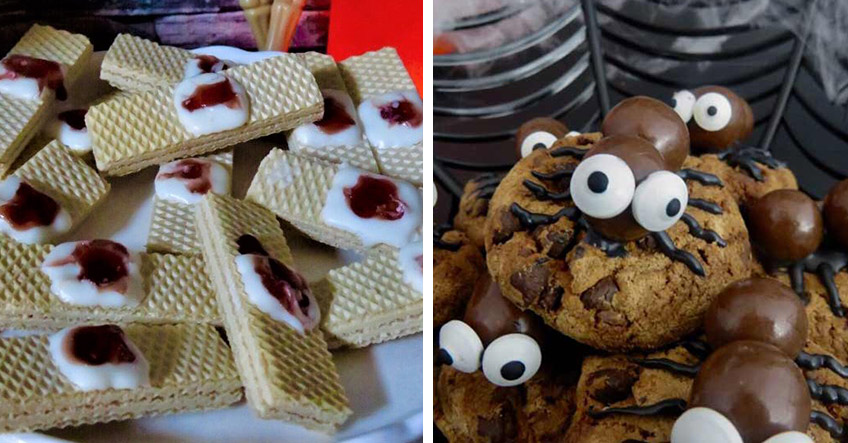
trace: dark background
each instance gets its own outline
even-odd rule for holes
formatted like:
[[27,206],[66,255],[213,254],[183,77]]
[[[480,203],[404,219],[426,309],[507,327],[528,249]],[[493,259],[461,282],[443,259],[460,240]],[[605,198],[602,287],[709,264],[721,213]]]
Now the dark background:
[[[443,55],[434,57],[435,169],[439,198],[435,216],[436,223],[449,221],[458,199],[450,197],[468,178],[482,171],[507,170],[517,160],[512,137],[518,125],[531,118],[543,115],[556,117],[578,132],[597,130],[601,117],[601,88],[607,91],[611,105],[630,95],[648,95],[668,101],[674,91],[712,83],[727,86],[749,101],[755,113],[755,131],[745,143],[769,148],[776,157],[789,163],[803,190],[820,199],[834,182],[848,176],[848,120],[845,107],[829,102],[817,65],[823,58],[812,49],[827,44],[824,40],[844,29],[829,29],[827,2],[799,1],[738,0],[708,1],[636,0],[573,0],[570,6],[542,28],[521,38],[521,45],[504,45],[475,53]],[[520,12],[506,9],[486,16],[458,19],[456,27],[485,28]],[[763,138],[772,119],[776,130],[772,141]],[[832,61],[839,70],[848,71],[848,61],[837,58]],[[815,31],[808,44],[802,44],[806,25]],[[819,17],[808,26],[807,11],[815,10]],[[786,107],[778,107],[785,84]],[[603,70],[592,68],[594,56]],[[597,50],[591,51],[593,40],[597,42]]]

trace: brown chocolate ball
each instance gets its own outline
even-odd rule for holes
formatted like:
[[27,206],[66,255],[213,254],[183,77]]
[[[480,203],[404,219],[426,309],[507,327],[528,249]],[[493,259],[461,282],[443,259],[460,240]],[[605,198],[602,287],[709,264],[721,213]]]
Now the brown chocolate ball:
[[830,191],[824,200],[823,213],[824,219],[829,235],[838,242],[843,247],[848,249],[848,178],[836,184]]
[[819,246],[823,238],[823,221],[821,213],[815,201],[801,191],[784,189],[770,192],[753,203],[747,213],[751,237],[759,250],[773,260],[782,261],[797,261],[814,252]]
[[705,316],[705,330],[708,342],[715,349],[737,340],[751,340],[769,343],[777,347],[790,357],[795,358],[802,349],[806,341],[808,321],[804,305],[792,289],[773,279],[756,277],[735,282],[726,287],[711,304]]
[[692,387],[689,405],[693,407],[706,407],[721,413],[733,423],[745,443],[759,443],[781,432],[792,431],[806,432],[810,420],[811,397],[803,375],[792,359],[770,344],[753,341],[735,341],[714,351],[702,365]]
[[[608,154],[621,158],[629,167],[633,173],[637,185],[653,172],[665,169],[665,161],[651,143],[640,137],[621,135],[604,137],[585,155],[584,159],[599,154]],[[588,220],[594,229],[606,238],[617,241],[631,241],[644,237],[649,232],[635,220],[630,207],[620,214],[610,219],[599,219],[587,216]]]
[[521,125],[517,131],[515,148],[519,158],[525,157],[535,149],[548,148],[552,145],[554,141],[565,136],[569,131],[565,124],[555,119],[547,117],[539,117],[530,120]]
[[665,169],[672,171],[679,170],[689,153],[690,149],[690,137],[688,129],[676,112],[663,102],[649,97],[637,96],[623,100],[611,110],[602,123],[601,131],[605,136],[620,135],[637,136],[647,141],[658,150],[665,163]]
[[469,325],[478,335],[485,347],[501,336],[512,333],[522,333],[532,337],[541,345],[543,338],[543,326],[540,319],[532,313],[522,311],[504,297],[497,283],[492,279],[488,273],[484,273],[476,282],[472,296],[467,305],[463,321]]
[[698,101],[707,94],[717,94],[725,98],[729,104],[730,117],[725,124],[714,127],[704,127],[696,118],[693,111],[693,117],[689,120],[688,125],[692,149],[698,152],[716,152],[721,151],[748,137],[753,130],[754,121],[752,109],[747,102],[732,91],[724,87],[718,86],[705,86],[692,91],[696,98],[695,107],[695,113],[699,107],[704,108],[704,119],[720,119],[725,109],[719,103],[715,103],[710,99],[717,97],[713,95],[702,101]]

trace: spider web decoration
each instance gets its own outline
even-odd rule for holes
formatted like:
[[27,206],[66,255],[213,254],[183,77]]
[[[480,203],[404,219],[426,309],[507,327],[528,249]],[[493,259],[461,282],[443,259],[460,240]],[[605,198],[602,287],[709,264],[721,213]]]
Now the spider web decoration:
[[[756,119],[754,132],[744,143],[770,150],[794,171],[803,190],[820,199],[835,182],[848,176],[848,114],[845,107],[830,102],[816,67],[822,57],[805,45],[813,22],[808,11],[821,11],[820,0],[809,2],[797,0],[726,0],[719,2],[668,0],[571,0],[564,5],[564,11],[541,28],[510,43],[475,52],[434,56],[434,173],[440,198],[435,217],[438,222],[449,221],[456,212],[463,183],[478,173],[509,170],[517,159],[512,139],[519,125],[533,117],[551,116],[563,121],[572,129],[583,132],[596,130],[609,107],[629,96],[646,95],[666,100],[677,90],[715,83],[730,87],[752,105]],[[519,13],[508,6],[487,14],[458,20],[453,28],[463,30],[489,26]]]

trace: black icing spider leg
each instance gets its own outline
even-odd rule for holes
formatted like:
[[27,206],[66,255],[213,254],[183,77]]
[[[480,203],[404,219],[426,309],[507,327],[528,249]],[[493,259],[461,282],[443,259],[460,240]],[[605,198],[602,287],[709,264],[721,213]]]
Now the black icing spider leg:
[[757,163],[763,164],[773,169],[785,167],[785,163],[781,162],[773,157],[769,151],[751,146],[737,145],[723,152],[718,155],[719,159],[725,162],[732,167],[740,167],[748,172],[755,180],[760,181],[764,180],[761,167]]
[[803,275],[804,271],[804,266],[802,262],[798,262],[791,265],[788,269],[788,273],[793,291],[800,297],[805,304],[809,303],[809,300],[806,294],[805,280]]
[[689,228],[690,234],[709,243],[715,243],[720,247],[726,247],[727,243],[717,232],[708,229],[704,229],[693,216],[687,213],[684,213],[681,218]]
[[577,147],[564,146],[566,147],[560,147],[552,150],[548,153],[553,157],[558,157],[569,156],[578,159],[582,159],[588,151],[587,149],[575,148]]
[[691,169],[681,169],[675,173],[684,180],[694,180],[706,186],[713,186],[724,187],[723,183],[720,178],[713,174]]
[[684,263],[692,272],[700,276],[705,276],[705,271],[702,264],[700,262],[696,257],[687,251],[677,248],[673,241],[667,233],[663,231],[661,232],[655,232],[651,233],[657,244],[662,252],[673,260]]
[[609,407],[599,410],[590,409],[588,413],[592,418],[599,419],[615,414],[643,416],[660,415],[680,415],[686,410],[687,404],[685,400],[681,399],[666,399],[651,405],[643,406],[615,407]]
[[811,397],[815,400],[817,400],[826,405],[833,404],[843,405],[848,405],[848,390],[838,386],[832,385],[822,385],[808,378],[806,381],[810,391]]
[[803,351],[802,350],[796,359],[796,363],[800,367],[809,370],[813,370],[825,368],[844,378],[848,378],[848,368],[832,356],[821,354],[809,354]]
[[835,280],[836,270],[828,263],[822,263],[817,269],[817,274],[825,287],[828,295],[828,302],[834,314],[839,317],[844,317],[845,313],[840,297],[839,291],[836,285]]
[[688,201],[688,206],[700,209],[706,212],[716,215],[720,215],[723,213],[723,209],[717,204],[713,202],[706,200],[694,198],[690,198]]
[[627,256],[628,253],[623,243],[610,240],[606,238],[594,230],[586,219],[581,216],[577,223],[579,228],[587,233],[583,241],[588,244],[603,251],[608,257],[622,257]]
[[571,200],[571,195],[569,191],[565,191],[557,193],[552,192],[542,185],[526,178],[522,184],[540,201],[567,201]]
[[673,361],[673,360],[662,358],[658,358],[656,359],[631,359],[632,362],[649,369],[664,369],[677,374],[694,377],[700,369],[700,364],[689,365]]
[[844,441],[848,440],[848,433],[843,425],[841,425],[832,417],[821,411],[812,411],[810,419],[812,423],[815,423],[827,431],[831,436],[833,438],[838,441]]

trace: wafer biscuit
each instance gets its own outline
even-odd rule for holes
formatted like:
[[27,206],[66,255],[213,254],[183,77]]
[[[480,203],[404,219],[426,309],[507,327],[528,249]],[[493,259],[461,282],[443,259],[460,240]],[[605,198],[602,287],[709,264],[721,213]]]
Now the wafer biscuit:
[[[394,91],[414,90],[415,86],[396,50],[389,47],[348,58],[340,63],[339,67],[348,89],[357,105],[370,98]],[[374,154],[378,161],[381,173],[408,181],[421,187],[423,176],[423,146],[420,142],[414,146],[396,148],[378,149],[372,146]]]
[[53,140],[36,153],[19,168],[13,174],[26,182],[34,188],[51,197],[63,208],[68,212],[72,221],[72,228],[79,225],[97,206],[104,201],[110,189],[109,183],[101,177],[98,173],[82,159],[76,156],[67,148],[57,141]]
[[351,232],[328,225],[323,221],[321,214],[336,173],[340,170],[340,165],[274,148],[263,160],[246,194],[246,199],[262,205],[291,225],[316,240],[336,248],[361,251],[367,251],[371,247],[365,245],[359,236]]
[[188,50],[159,44],[149,40],[127,34],[119,34],[115,39],[104,57],[101,67],[101,78],[120,90],[134,92],[140,92],[169,86],[177,83],[182,80],[186,62],[196,56]]
[[183,325],[130,325],[124,328],[126,335],[139,349],[150,364],[150,385],[131,389],[113,389],[89,391],[78,391],[57,368],[50,354],[47,336],[33,336],[0,340],[0,353],[3,367],[0,373],[0,398],[3,404],[0,416],[0,431],[7,432],[56,428],[166,414],[222,408],[237,402],[241,397],[241,385],[228,348],[213,326]]
[[343,346],[362,347],[394,339],[422,331],[423,321],[422,293],[404,283],[403,271],[398,264],[398,252],[395,248],[379,247],[369,254],[364,261],[331,270],[326,277],[312,286],[322,308],[322,328],[331,349]]
[[89,109],[85,119],[92,142],[93,153],[99,170],[108,175],[124,175],[154,164],[159,164],[179,158],[201,155],[263,136],[283,131],[320,118],[323,112],[323,99],[313,77],[294,55],[285,54],[262,61],[225,70],[223,74],[241,84],[246,91],[250,102],[249,117],[245,126],[201,136],[192,136],[178,120],[170,86],[144,92],[119,96]]
[[[153,207],[153,213],[147,245],[147,251],[180,254],[200,254],[199,241],[196,234],[193,205],[164,200],[154,194]],[[226,168],[232,175],[232,161],[233,157],[232,150],[207,156],[209,159],[217,162]]]
[[[17,54],[61,63],[64,68],[64,83],[67,87],[77,79],[92,52],[92,46],[85,36],[55,29],[49,26],[33,25],[11,50],[8,55]],[[24,148],[37,132],[44,121],[53,99],[52,94],[42,95],[41,100],[24,100],[0,94],[0,176],[4,176],[12,167],[15,160]]]
[[0,328],[41,329],[56,329],[72,325],[122,322],[157,323],[200,323],[221,324],[214,293],[205,270],[205,265],[201,256],[188,256],[168,254],[142,254],[142,272],[146,296],[137,307],[111,308],[80,306],[65,303],[51,292],[51,283],[49,277],[41,271],[40,266],[54,246],[48,245],[24,245],[8,240],[0,240]]
[[249,403],[261,417],[288,420],[317,430],[332,431],[348,417],[351,412],[332,359],[319,329],[302,334],[283,322],[276,321],[248,301],[244,284],[235,262],[238,251],[237,239],[244,235],[251,235],[259,241],[270,256],[288,264],[292,264],[292,258],[279,224],[273,214],[260,206],[225,196],[207,194],[197,206],[196,216],[203,251],[224,317],[224,322]]
[[[338,146],[316,147],[306,146],[300,143],[293,137],[288,137],[288,146],[291,151],[301,153],[334,162],[347,162],[359,168],[379,173],[377,162],[371,149],[365,140],[355,146]],[[298,55],[316,79],[317,83],[322,90],[333,89],[347,92],[345,83],[342,79],[334,59],[328,55],[315,52],[309,52]]]

